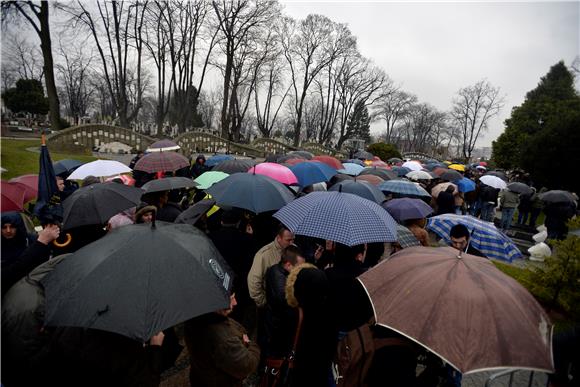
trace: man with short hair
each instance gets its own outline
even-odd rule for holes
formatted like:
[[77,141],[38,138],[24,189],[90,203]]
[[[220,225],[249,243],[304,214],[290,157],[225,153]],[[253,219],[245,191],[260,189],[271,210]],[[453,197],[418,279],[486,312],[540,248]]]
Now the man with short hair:
[[452,247],[468,254],[486,258],[485,255],[475,248],[469,243],[470,233],[466,226],[461,224],[457,224],[451,228],[450,232],[451,246]]

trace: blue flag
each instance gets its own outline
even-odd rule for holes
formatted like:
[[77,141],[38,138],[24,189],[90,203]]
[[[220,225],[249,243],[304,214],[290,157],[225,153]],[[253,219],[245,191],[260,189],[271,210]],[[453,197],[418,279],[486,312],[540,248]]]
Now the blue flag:
[[37,216],[42,224],[52,223],[56,224],[61,222],[63,218],[63,211],[61,203],[60,194],[56,181],[56,177],[48,149],[46,145],[45,135],[43,133],[39,164],[38,195],[34,210],[35,215]]

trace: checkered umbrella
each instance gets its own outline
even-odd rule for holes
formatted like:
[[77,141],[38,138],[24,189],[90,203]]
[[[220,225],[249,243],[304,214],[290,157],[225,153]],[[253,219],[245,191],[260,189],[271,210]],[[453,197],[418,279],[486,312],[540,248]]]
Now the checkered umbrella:
[[142,157],[135,165],[134,170],[137,170],[149,173],[161,172],[165,172],[169,171],[172,172],[190,165],[188,159],[182,155],[175,152],[157,152],[155,153],[149,153]]
[[288,204],[278,211],[273,216],[279,220],[295,234],[330,240],[350,246],[375,242],[393,242],[397,240],[396,222],[382,207],[371,201],[352,194],[336,192],[313,192]]
[[402,248],[406,248],[416,246],[421,246],[420,242],[417,239],[411,231],[407,228],[397,223],[397,241]]
[[400,197],[429,197],[430,199],[430,194],[424,189],[420,186],[414,183],[408,181],[398,180],[392,180],[390,181],[385,181],[379,185],[379,189],[384,192],[394,194]]
[[471,231],[470,243],[483,254],[489,258],[510,262],[514,259],[523,257],[522,254],[511,239],[497,229],[493,223],[487,222],[468,215],[445,214],[426,219],[427,223],[426,228],[435,233],[445,240],[446,243],[450,244],[450,231],[452,227],[458,224],[463,224]]

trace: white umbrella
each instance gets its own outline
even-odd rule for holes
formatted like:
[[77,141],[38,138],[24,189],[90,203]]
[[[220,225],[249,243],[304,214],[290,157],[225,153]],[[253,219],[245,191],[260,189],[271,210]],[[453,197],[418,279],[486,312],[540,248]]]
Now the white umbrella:
[[419,171],[423,169],[422,165],[419,162],[415,161],[408,161],[406,162],[401,166],[409,169],[412,171]]
[[498,189],[503,189],[507,187],[507,185],[505,181],[504,181],[500,178],[496,176],[490,175],[485,175],[480,178],[480,181],[484,184],[492,187]]
[[406,174],[406,177],[413,180],[430,180],[434,178],[427,172],[420,170],[418,171],[412,171]]
[[70,180],[81,180],[88,176],[102,177],[106,177],[120,174],[124,173],[133,172],[130,168],[124,164],[120,162],[112,160],[98,160],[85,164],[84,164],[75,170],[67,179]]

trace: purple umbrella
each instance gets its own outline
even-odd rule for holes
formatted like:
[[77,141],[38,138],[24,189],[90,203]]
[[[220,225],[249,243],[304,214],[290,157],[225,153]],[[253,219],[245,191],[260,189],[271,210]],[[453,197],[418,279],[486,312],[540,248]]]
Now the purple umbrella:
[[383,204],[383,206],[391,216],[399,222],[410,219],[419,219],[424,218],[433,212],[433,210],[430,206],[420,199],[406,198],[401,198],[397,199],[393,199]]

